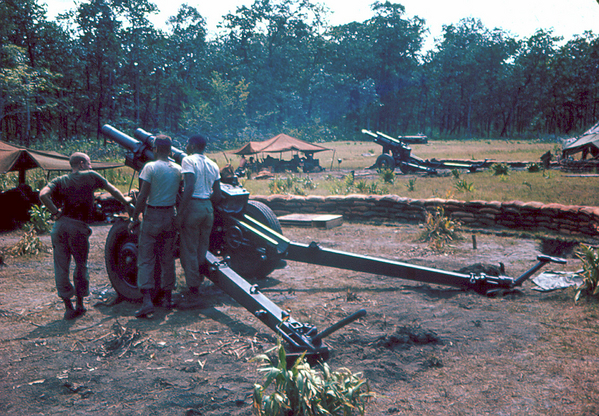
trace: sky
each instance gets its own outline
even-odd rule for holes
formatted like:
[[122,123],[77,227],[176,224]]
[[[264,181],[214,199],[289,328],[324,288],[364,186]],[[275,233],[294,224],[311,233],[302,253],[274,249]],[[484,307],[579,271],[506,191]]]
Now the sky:
[[[589,29],[599,35],[599,7],[598,0],[506,0],[498,1],[476,0],[396,0],[406,8],[406,17],[417,16],[426,20],[425,26],[430,30],[426,44],[430,48],[434,43],[434,39],[441,37],[443,25],[455,24],[464,18],[471,17],[479,19],[487,29],[501,28],[507,31],[513,36],[521,38],[530,37],[539,29],[553,29],[553,34],[569,40]],[[175,15],[180,5],[186,3],[196,8],[206,20],[208,31],[215,32],[224,15],[235,12],[238,7],[243,5],[250,6],[254,0],[151,0],[161,10],[158,15],[151,17],[151,21],[158,27],[164,27],[168,17]],[[375,0],[312,0],[330,8],[329,22],[334,26],[355,21],[362,22],[373,16],[370,6]],[[40,0],[40,3],[46,2],[50,18],[75,7],[80,0]]]

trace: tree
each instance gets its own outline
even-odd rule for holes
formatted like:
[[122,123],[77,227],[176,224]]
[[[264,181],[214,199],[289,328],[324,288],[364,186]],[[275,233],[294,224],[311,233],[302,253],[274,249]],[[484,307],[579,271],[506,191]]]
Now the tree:
[[16,1],[8,0],[0,5],[0,15],[5,23],[0,31],[0,104],[0,126],[7,137],[19,136],[21,143],[28,147],[34,131],[39,134],[44,130],[42,114],[56,104],[53,96],[56,85],[57,75],[47,68],[49,64],[49,57],[43,55],[48,41],[47,35],[51,31],[56,32],[56,26],[47,22],[45,18],[45,9],[32,0]]
[[437,125],[440,133],[454,136],[465,134],[470,137],[478,135],[491,135],[497,128],[495,120],[501,112],[502,103],[506,100],[503,87],[510,81],[506,79],[506,63],[515,51],[516,43],[501,30],[497,29],[491,31],[485,28],[479,20],[471,19],[463,19],[456,25],[445,26],[443,37],[435,52],[429,56],[427,64],[432,88],[435,92],[433,99],[436,104],[435,113]]
[[223,38],[224,46],[234,57],[234,62],[239,63],[232,75],[235,80],[246,79],[249,85],[248,108],[248,115],[266,129],[285,124],[300,125],[310,119],[310,101],[308,97],[310,89],[310,80],[320,69],[320,56],[321,46],[319,35],[322,22],[322,8],[305,0],[257,0],[250,8],[240,7],[235,14],[228,14],[224,20],[224,26],[228,31],[227,37]]
[[403,134],[411,128],[415,128],[417,116],[413,103],[418,94],[418,82],[419,56],[424,34],[424,21],[417,17],[410,19],[405,18],[405,9],[402,5],[387,2],[372,4],[374,16],[362,23],[352,23],[331,29],[327,34],[330,40],[328,49],[330,62],[329,70],[333,73],[344,74],[346,82],[347,98],[344,102],[347,107],[347,121],[355,131],[372,124],[378,129],[382,129],[394,134],[399,132]]

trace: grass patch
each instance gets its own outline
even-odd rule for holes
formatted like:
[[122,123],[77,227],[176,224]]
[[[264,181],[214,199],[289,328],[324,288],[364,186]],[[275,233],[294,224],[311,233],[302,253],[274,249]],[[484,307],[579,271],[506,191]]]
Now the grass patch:
[[[490,170],[465,175],[461,186],[456,186],[457,180],[452,176],[432,176],[396,175],[392,184],[380,182],[373,194],[379,194],[382,190],[386,194],[393,194],[415,199],[446,198],[459,191],[458,199],[467,201],[476,200],[497,201],[504,202],[516,200],[525,202],[534,201],[545,203],[557,203],[569,205],[599,206],[599,193],[595,192],[597,179],[593,177],[569,177],[561,171],[552,171],[550,176],[543,172],[511,171],[509,176],[495,176]],[[310,179],[318,185],[315,189],[306,189],[306,194],[326,196],[333,195],[344,195],[351,192],[352,185],[362,180],[355,181],[348,187],[345,179],[337,179],[330,175]],[[268,180],[245,180],[244,185],[252,195],[271,195]]]

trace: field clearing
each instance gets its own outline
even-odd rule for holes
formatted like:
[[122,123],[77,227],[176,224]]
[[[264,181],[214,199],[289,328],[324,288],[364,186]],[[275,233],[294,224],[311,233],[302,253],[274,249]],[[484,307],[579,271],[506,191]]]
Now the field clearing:
[[[351,171],[355,171],[355,184],[361,181],[367,184],[376,184],[376,193],[393,194],[416,199],[441,198],[464,200],[510,201],[517,200],[526,202],[559,203],[566,205],[599,206],[599,195],[596,191],[598,177],[583,177],[553,169],[543,172],[529,172],[525,169],[510,171],[509,175],[501,176],[494,175],[492,170],[486,169],[471,173],[464,171],[460,172],[460,180],[471,186],[469,190],[460,189],[454,176],[448,169],[435,176],[412,174],[404,175],[396,169],[393,183],[385,183],[373,169],[367,169],[374,164],[382,148],[373,142],[333,142],[322,145],[333,150],[316,155],[325,171],[317,174],[291,173],[278,173],[274,176],[279,179],[292,177],[300,183],[308,178],[317,185],[315,189],[302,189],[308,195],[327,195],[369,192],[359,191],[355,187],[344,187],[342,182]],[[540,156],[549,150],[554,155],[561,151],[561,145],[552,142],[510,141],[435,141],[425,145],[411,145],[412,155],[425,159],[440,159],[487,160],[497,162],[540,162]],[[253,195],[268,195],[272,193],[269,187],[269,180],[242,179],[243,184]],[[238,166],[239,156],[224,153],[208,154],[222,167],[229,161],[234,167]],[[283,154],[283,159],[290,160],[290,153]]]

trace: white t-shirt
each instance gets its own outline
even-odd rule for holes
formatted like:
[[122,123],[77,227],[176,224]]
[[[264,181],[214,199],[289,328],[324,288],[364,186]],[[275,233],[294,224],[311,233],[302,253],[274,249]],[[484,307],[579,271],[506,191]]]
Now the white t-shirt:
[[217,164],[202,154],[193,154],[185,157],[182,161],[182,174],[189,173],[194,173],[196,180],[194,189],[193,198],[208,199],[212,194],[212,188],[215,181],[220,180],[220,172]]
[[150,191],[147,201],[148,205],[160,207],[165,206],[171,206],[175,205],[177,195],[181,181],[182,176],[181,171],[181,167],[175,163],[158,160],[147,163],[143,168],[139,176],[143,180],[151,184]]

